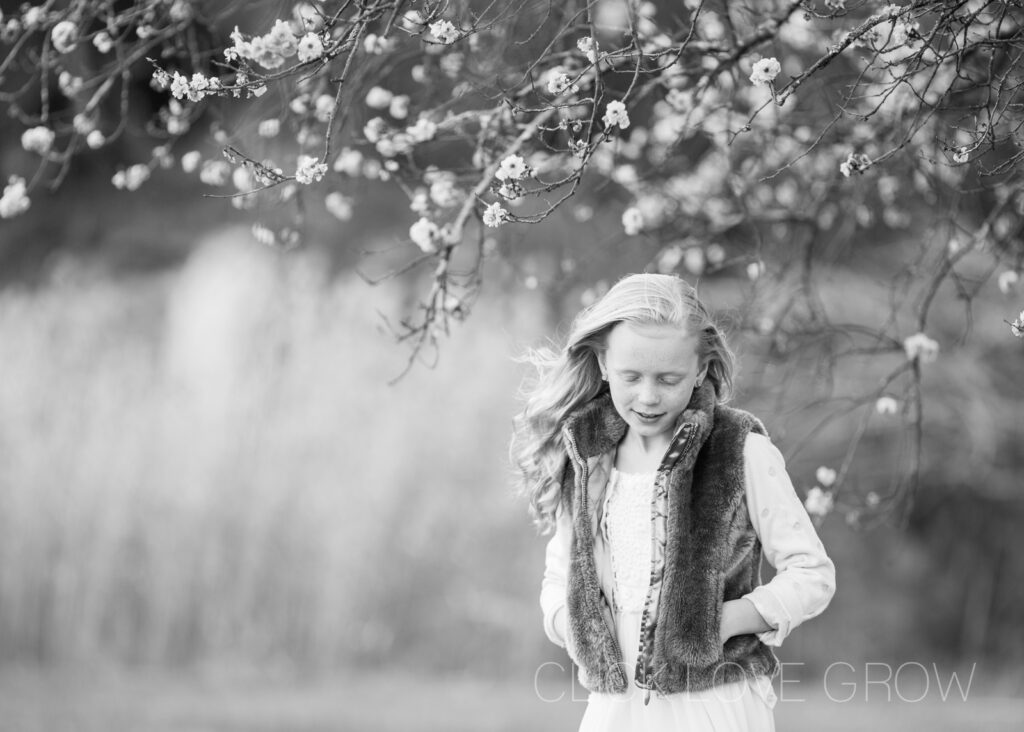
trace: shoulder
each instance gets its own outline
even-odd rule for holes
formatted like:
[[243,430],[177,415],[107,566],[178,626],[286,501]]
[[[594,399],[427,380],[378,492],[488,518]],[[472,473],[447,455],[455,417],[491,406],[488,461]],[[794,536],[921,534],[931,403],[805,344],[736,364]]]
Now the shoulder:
[[744,445],[744,457],[747,462],[757,466],[770,464],[785,465],[784,457],[778,448],[765,433],[751,431],[746,434]]

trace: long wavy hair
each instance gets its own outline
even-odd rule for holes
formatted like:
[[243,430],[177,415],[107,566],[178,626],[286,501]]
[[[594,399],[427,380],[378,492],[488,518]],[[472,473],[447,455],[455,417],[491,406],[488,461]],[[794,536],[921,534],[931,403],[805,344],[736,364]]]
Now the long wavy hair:
[[535,366],[535,377],[524,382],[519,395],[526,405],[515,418],[509,454],[519,481],[518,492],[528,498],[530,516],[542,534],[549,533],[554,526],[560,499],[560,485],[567,455],[562,438],[561,425],[572,411],[600,394],[606,386],[601,377],[597,354],[605,352],[609,331],[620,322],[677,325],[699,336],[698,355],[699,367],[708,366],[706,378],[712,382],[718,403],[725,403],[732,397],[735,360],[723,334],[691,285],[676,275],[639,273],[624,276],[599,299],[578,313],[574,319],[565,346],[561,349],[546,346],[528,349],[517,361]]

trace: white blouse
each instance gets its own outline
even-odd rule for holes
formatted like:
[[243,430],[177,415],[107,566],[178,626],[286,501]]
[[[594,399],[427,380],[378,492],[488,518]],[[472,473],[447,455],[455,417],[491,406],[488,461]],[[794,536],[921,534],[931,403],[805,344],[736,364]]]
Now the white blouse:
[[[744,446],[744,469],[747,505],[752,524],[761,542],[764,555],[777,572],[772,579],[743,596],[752,602],[771,629],[757,634],[764,644],[777,647],[800,624],[820,614],[828,605],[835,591],[835,568],[816,532],[812,522],[786,471],[783,455],[767,436],[750,432]],[[559,508],[556,531],[547,544],[540,598],[545,633],[552,642],[561,647],[565,647],[566,585],[572,528],[570,515]]]

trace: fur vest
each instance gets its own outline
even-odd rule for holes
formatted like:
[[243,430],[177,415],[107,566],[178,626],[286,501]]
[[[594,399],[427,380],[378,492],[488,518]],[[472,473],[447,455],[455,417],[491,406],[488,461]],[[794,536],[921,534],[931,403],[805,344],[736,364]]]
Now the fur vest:
[[624,437],[628,426],[615,409],[607,389],[575,410],[563,421],[562,434],[568,457],[561,484],[562,498],[571,509],[573,525],[567,583],[567,652],[581,671],[580,682],[592,692],[627,693],[631,677],[637,686],[646,689],[645,704],[652,690],[663,694],[701,690],[757,675],[775,676],[780,666],[776,655],[754,634],[742,634],[720,642],[720,625],[724,601],[740,598],[760,583],[761,544],[750,521],[745,496],[743,448],[748,431],[767,434],[762,422],[748,412],[717,404],[712,383],[706,380],[694,393],[675,425],[674,435],[657,472],[657,487],[652,504],[654,526],[664,539],[664,560],[661,572],[653,572],[641,623],[641,648],[635,670],[626,669],[613,627],[608,624],[611,613],[595,564],[594,537],[597,531],[589,479]]

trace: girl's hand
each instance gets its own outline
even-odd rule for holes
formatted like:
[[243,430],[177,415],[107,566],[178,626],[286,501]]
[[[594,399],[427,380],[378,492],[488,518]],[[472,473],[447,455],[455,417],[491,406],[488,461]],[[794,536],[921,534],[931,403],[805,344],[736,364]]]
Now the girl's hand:
[[723,603],[721,623],[720,626],[720,642],[724,645],[726,641],[734,635],[732,622],[734,617],[732,610],[734,607],[735,600],[730,600]]
[[748,633],[759,633],[770,629],[774,627],[767,623],[751,601],[745,598],[735,599],[723,602],[720,636],[723,645],[732,636]]

